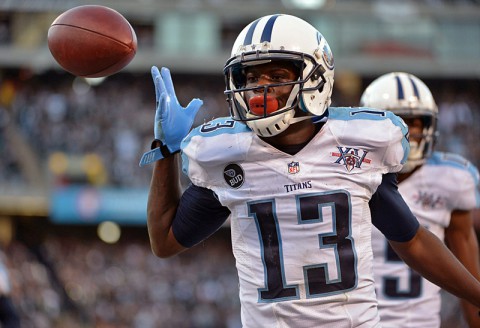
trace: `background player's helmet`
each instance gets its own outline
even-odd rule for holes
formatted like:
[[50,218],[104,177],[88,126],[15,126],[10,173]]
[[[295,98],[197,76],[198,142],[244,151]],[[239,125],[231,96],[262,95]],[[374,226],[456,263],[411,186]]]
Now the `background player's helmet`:
[[[230,114],[234,120],[245,122],[256,134],[266,137],[277,135],[285,130],[291,124],[307,118],[312,115],[319,116],[323,114],[331,103],[331,96],[334,80],[334,58],[327,42],[320,32],[311,25],[303,20],[294,16],[286,15],[270,15],[258,19],[246,26],[239,34],[232,48],[231,58],[227,60],[224,70],[226,81],[226,94],[230,109]],[[299,77],[297,81],[285,83],[265,85],[246,89],[245,84],[244,67],[262,64],[277,60],[290,61],[299,68]],[[267,88],[281,85],[294,85],[285,107],[279,109],[267,114]],[[264,94],[263,115],[256,115],[250,110],[249,105],[244,97],[244,92],[253,89],[262,90]],[[296,106],[309,115],[305,117],[294,117]]]
[[422,137],[420,143],[410,139],[410,151],[408,159],[401,172],[404,173],[410,172],[416,167],[424,163],[426,159],[431,155],[437,134],[437,121],[438,111],[437,106],[429,89],[420,79],[411,74],[400,72],[393,72],[381,76],[372,82],[366,89],[361,97],[360,104],[362,106],[388,110],[405,119],[410,118],[421,118],[424,125]]

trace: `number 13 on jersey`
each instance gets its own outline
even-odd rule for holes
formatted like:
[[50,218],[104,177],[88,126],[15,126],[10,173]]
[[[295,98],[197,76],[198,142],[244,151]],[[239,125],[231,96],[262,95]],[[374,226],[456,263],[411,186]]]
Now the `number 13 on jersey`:
[[[302,267],[307,298],[321,297],[345,292],[354,289],[357,284],[356,256],[353,239],[351,235],[351,205],[349,192],[343,191],[334,191],[326,193],[318,193],[296,196],[296,208],[297,218],[278,218],[275,199],[268,199],[247,203],[249,214],[255,220],[260,241],[264,269],[265,287],[258,290],[260,302],[276,302],[300,298],[298,285],[289,285],[286,278],[283,254],[284,252],[281,233],[282,220],[296,219],[298,225],[319,224],[331,219],[332,230],[318,233],[318,243],[312,245],[320,254],[322,249],[329,249],[334,251],[335,261],[327,260],[314,264],[307,264]],[[333,278],[328,277],[332,269],[338,274]],[[289,240],[290,243],[301,242],[302,235],[298,235],[299,240]]]

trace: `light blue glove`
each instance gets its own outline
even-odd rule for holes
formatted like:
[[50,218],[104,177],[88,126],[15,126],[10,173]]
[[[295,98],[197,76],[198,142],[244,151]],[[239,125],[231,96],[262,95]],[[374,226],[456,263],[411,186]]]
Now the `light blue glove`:
[[182,139],[189,133],[195,117],[203,102],[202,100],[195,98],[184,108],[178,103],[169,69],[164,67],[159,71],[157,67],[153,65],[151,72],[154,83],[156,96],[156,109],[154,127],[154,134],[155,140],[159,140],[164,146],[153,149],[143,154],[139,164],[141,166],[152,163],[180,150],[180,146]]

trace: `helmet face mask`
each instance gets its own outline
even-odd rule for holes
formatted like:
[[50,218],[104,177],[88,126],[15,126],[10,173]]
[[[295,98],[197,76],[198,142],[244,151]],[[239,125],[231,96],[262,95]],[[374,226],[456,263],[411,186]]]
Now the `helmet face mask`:
[[[438,108],[428,87],[418,78],[411,74],[400,72],[393,72],[381,76],[372,82],[366,89],[361,97],[360,104],[362,106],[391,111],[406,121],[417,119],[421,119],[422,123],[422,132],[418,134],[410,134],[410,151],[407,162],[399,173],[408,173],[412,171],[417,167],[423,164],[433,151],[436,138],[438,135],[437,126]],[[409,130],[413,129],[409,123]]]
[[[244,121],[256,120],[260,118],[282,114],[289,110],[293,109],[299,105],[300,92],[305,91],[321,90],[325,83],[325,79],[320,74],[320,79],[316,78],[317,84],[309,88],[302,87],[310,80],[315,78],[313,76],[321,67],[317,64],[312,64],[312,70],[305,76],[301,75],[305,73],[304,66],[304,62],[312,59],[305,59],[304,54],[293,54],[291,60],[287,60],[283,59],[285,53],[281,53],[280,60],[275,56],[275,52],[268,53],[269,60],[249,60],[231,63],[226,66],[225,70],[227,78],[233,84],[234,88],[225,90],[230,107],[232,117],[237,120]],[[295,65],[290,65],[296,72],[297,79],[292,81],[251,86],[246,86],[246,77],[245,72],[250,67],[264,65],[268,63],[276,63],[283,64],[292,63]],[[267,113],[267,106],[265,105],[263,115],[258,115],[252,114],[249,103],[245,100],[245,94],[251,91],[255,91],[264,95],[266,104],[266,99],[269,89],[281,87],[292,86],[289,99],[284,107],[272,113]],[[245,54],[246,58],[250,54]],[[301,61],[296,58],[302,58]]]
[[[232,56],[227,62],[224,69],[226,88],[226,93],[232,119],[244,122],[258,135],[266,137],[277,135],[287,129],[289,125],[306,118],[294,118],[297,108],[311,115],[322,115],[330,104],[330,98],[333,87],[333,74],[334,70],[333,57],[327,42],[315,28],[306,22],[296,17],[287,15],[273,15],[263,17],[248,25],[239,35],[232,49]],[[279,62],[289,62],[298,72],[296,80],[280,83],[273,83],[246,87],[246,80],[245,71],[254,66]],[[267,95],[269,89],[291,86],[290,94],[284,106],[273,111],[267,110],[269,102]],[[253,91],[264,96],[263,109],[260,113],[251,109],[245,94]]]

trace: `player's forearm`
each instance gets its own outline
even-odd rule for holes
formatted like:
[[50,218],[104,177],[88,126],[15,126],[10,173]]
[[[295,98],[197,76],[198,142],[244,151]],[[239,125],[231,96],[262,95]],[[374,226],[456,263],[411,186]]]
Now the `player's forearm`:
[[473,221],[474,229],[477,235],[480,235],[480,209],[476,208],[478,209],[473,210],[472,213],[473,217]]
[[433,283],[448,291],[453,294],[474,304],[477,308],[480,307],[480,283],[461,263],[443,243],[434,235],[425,228],[421,227],[413,239],[406,243],[390,242],[392,246],[399,256],[411,267]]
[[173,235],[171,227],[179,201],[180,195],[180,189],[176,155],[156,162],[153,171],[147,205],[147,224],[151,247],[154,254],[159,257],[168,257],[176,254],[182,251],[183,247],[177,242]]
[[480,327],[480,314],[478,308],[470,303],[464,300],[460,300],[463,313],[465,320],[470,328],[476,328]]
[[[447,235],[449,246],[453,253],[473,276],[480,280],[480,273],[479,254],[478,241],[475,233],[471,227],[466,235],[451,236]],[[480,327],[480,317],[478,313],[478,309],[474,306],[466,301],[462,300],[461,303],[464,316],[470,328],[471,327]]]

